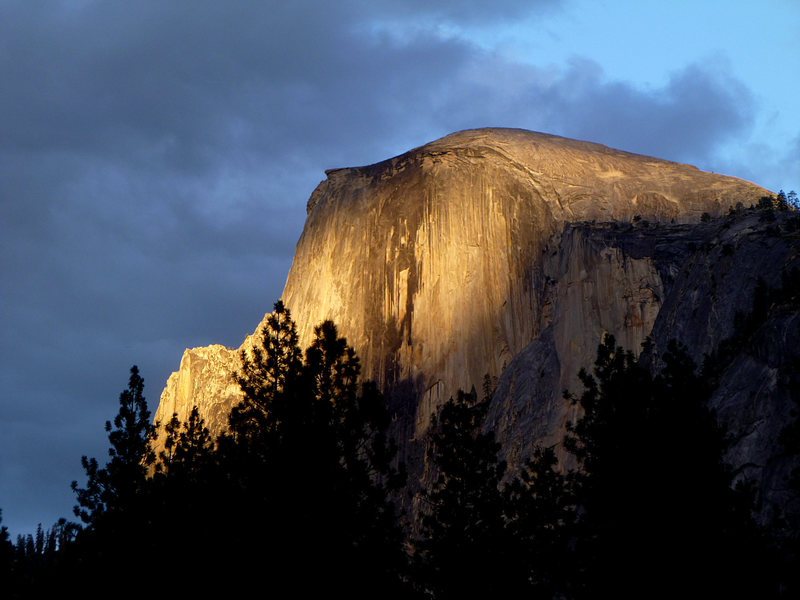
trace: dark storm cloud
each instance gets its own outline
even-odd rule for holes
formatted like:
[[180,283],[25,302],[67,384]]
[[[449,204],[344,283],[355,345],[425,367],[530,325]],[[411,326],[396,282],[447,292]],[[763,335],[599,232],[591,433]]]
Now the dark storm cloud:
[[546,69],[510,64],[503,60],[489,57],[473,64],[461,75],[461,95],[473,100],[467,105],[457,97],[446,98],[439,110],[439,118],[461,128],[466,123],[493,123],[530,129],[601,143],[624,150],[680,161],[707,162],[724,142],[751,126],[753,103],[750,93],[719,66],[688,65],[672,75],[664,86],[654,89],[642,89],[628,82],[608,81],[600,65],[588,59],[574,59],[567,67]]
[[29,3],[14,3],[8,11],[3,32],[3,70],[13,85],[7,88],[0,105],[7,118],[2,132],[10,145],[31,150],[64,148],[77,152],[135,159],[148,170],[157,164],[196,172],[215,166],[228,148],[284,153],[286,138],[317,145],[338,140],[347,144],[365,132],[340,118],[344,111],[358,111],[365,125],[383,124],[384,132],[400,126],[391,119],[402,115],[402,102],[391,101],[399,93],[433,85],[439,75],[453,70],[465,58],[465,45],[436,37],[430,26],[416,30],[411,39],[391,41],[380,35],[353,35],[398,12],[427,24],[426,13],[455,21],[518,13],[530,4],[509,2],[506,13],[487,2],[469,2],[455,10],[426,3],[366,2],[321,3],[317,2],[140,2],[134,3],[86,2],[73,9],[61,3],[48,3],[42,11],[31,10]]
[[700,159],[707,156],[717,146],[750,124],[752,112],[752,101],[744,86],[714,69],[691,64],[673,75],[664,87],[643,91],[623,83],[603,83],[598,65],[586,62],[574,65],[557,87],[555,105],[564,106],[568,121],[564,125],[571,135],[578,134],[639,153],[680,160]]
[[[555,10],[557,2],[526,3],[467,2],[457,10],[424,2],[102,2],[3,2],[0,11],[0,267],[2,271],[2,366],[0,370],[0,509],[15,534],[66,515],[73,501],[68,481],[81,478],[80,454],[103,457],[107,443],[101,424],[114,414],[132,362],[140,365],[153,409],[169,372],[177,367],[183,348],[214,343],[238,346],[280,294],[305,215],[305,202],[327,168],[375,162],[458,129],[494,125],[522,127],[572,136],[675,159],[712,153],[717,143],[748,123],[748,95],[725,75],[695,66],[679,71],[663,89],[647,91],[606,79],[597,64],[579,60],[564,69],[541,69],[490,56],[466,40],[439,32],[439,24],[461,27],[522,16],[532,9]],[[398,20],[409,25],[390,32],[386,25]]]
[[775,192],[782,190],[788,192],[793,190],[800,193],[800,132],[791,137],[786,147],[775,147],[763,142],[748,144],[739,150],[736,156],[727,160],[722,168],[726,172],[734,173],[745,179],[756,182]]

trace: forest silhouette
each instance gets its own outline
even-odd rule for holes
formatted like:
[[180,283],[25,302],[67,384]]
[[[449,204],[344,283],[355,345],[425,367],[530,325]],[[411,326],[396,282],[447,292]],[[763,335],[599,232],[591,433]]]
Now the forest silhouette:
[[[275,597],[345,595],[349,598],[436,598],[519,597],[555,598],[715,596],[760,598],[796,597],[798,565],[796,516],[782,514],[774,523],[757,523],[754,489],[736,476],[722,458],[730,440],[707,405],[721,365],[744,339],[733,339],[698,370],[684,347],[671,342],[655,375],[607,335],[600,344],[593,370],[579,372],[583,392],[563,395],[582,415],[570,424],[562,446],[577,468],[560,467],[555,447],[537,447],[518,473],[511,473],[498,455],[501,447],[484,423],[494,385],[487,375],[482,397],[461,391],[434,414],[426,443],[433,484],[419,492],[417,514],[402,514],[399,507],[407,476],[387,432],[391,421],[376,384],[360,380],[360,359],[329,320],[315,328],[312,344],[303,353],[290,312],[279,300],[251,354],[243,352],[235,377],[244,398],[230,413],[228,431],[213,440],[195,406],[186,422],[151,423],[141,376],[134,365],[115,420],[107,422],[109,462],[82,457],[86,486],[73,482],[80,524],[66,521],[11,542],[4,527],[0,536],[0,569],[9,597],[42,597],[78,587],[88,597],[188,594],[196,595],[261,593]],[[792,293],[791,282],[781,291],[760,290],[756,309]],[[786,452],[796,452],[795,423],[786,426]],[[742,337],[758,314],[741,320]],[[798,477],[788,483],[797,498]],[[161,451],[153,449],[160,433]]]

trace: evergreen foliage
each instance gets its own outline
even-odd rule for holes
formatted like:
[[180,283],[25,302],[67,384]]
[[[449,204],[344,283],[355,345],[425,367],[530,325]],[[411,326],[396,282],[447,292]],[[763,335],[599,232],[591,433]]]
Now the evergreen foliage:
[[775,551],[752,519],[753,499],[747,484],[734,485],[734,475],[722,459],[729,441],[707,404],[713,386],[700,377],[685,347],[673,342],[661,358],[664,366],[655,377],[608,335],[599,347],[592,375],[583,370],[578,375],[585,388],[580,397],[566,396],[580,406],[582,417],[570,425],[563,445],[575,458],[580,468],[566,472],[559,467],[554,448],[537,447],[518,476],[504,480],[505,464],[496,457],[499,449],[492,434],[483,430],[488,398],[479,403],[473,391],[446,402],[432,421],[428,457],[439,472],[429,491],[422,491],[421,531],[414,548],[421,591],[432,598],[529,596],[550,598],[717,596],[780,597]]
[[781,212],[785,212],[791,209],[799,209],[797,195],[794,191],[791,191],[787,194],[781,189],[778,194],[774,196],[769,195],[763,196],[760,198],[755,206],[756,209],[763,210],[769,210],[776,209]]
[[300,415],[301,407],[294,405],[291,400],[294,391],[300,383],[302,359],[296,327],[283,303],[278,301],[261,332],[263,344],[254,346],[250,355],[243,349],[241,355],[241,371],[236,374],[236,380],[243,393],[243,401],[233,408],[230,418],[230,426],[234,437],[241,436],[252,439],[259,438],[261,449],[266,450],[279,445],[283,437],[298,438],[300,433],[286,430],[302,426],[302,421],[309,415]]
[[[163,449],[156,458],[151,447],[158,425],[151,425],[138,369],[133,367],[128,388],[120,397],[120,410],[113,423],[106,423],[110,445],[108,465],[101,468],[96,459],[82,458],[88,481],[84,489],[72,483],[79,502],[75,512],[86,525],[70,548],[60,574],[77,581],[86,577],[96,581],[98,592],[133,577],[126,589],[130,595],[148,593],[149,584],[143,577],[154,557],[166,555],[173,571],[198,573],[195,578],[170,580],[160,593],[246,593],[256,585],[278,596],[340,592],[351,598],[373,597],[378,589],[383,597],[406,596],[404,579],[407,562],[397,515],[389,494],[403,486],[406,474],[394,462],[396,447],[386,434],[390,420],[375,384],[359,382],[360,366],[357,356],[329,321],[316,328],[314,340],[303,358],[291,314],[279,301],[263,332],[262,343],[241,357],[241,370],[234,375],[243,393],[243,401],[231,412],[229,433],[213,441],[195,406],[185,424],[174,415],[163,429]],[[38,554],[37,545],[48,546],[43,532],[23,542],[27,554]]]
[[[82,457],[81,462],[87,474],[87,486],[80,489],[76,481],[71,482],[79,503],[74,508],[74,512],[85,525],[65,553],[60,568],[60,576],[76,582],[87,577],[93,579],[98,588],[117,585],[132,573],[147,567],[147,557],[153,557],[159,547],[150,499],[152,486],[148,476],[156,459],[151,445],[156,433],[156,425],[152,424],[144,392],[144,382],[135,364],[131,369],[128,387],[119,396],[119,410],[113,421],[105,424],[110,446],[108,451],[109,461],[101,468],[96,458]],[[145,581],[135,578],[126,586],[128,594],[133,595],[145,592],[147,585]]]
[[[185,423],[175,416],[163,426],[162,450],[156,457],[152,447],[159,424],[152,425],[137,367],[133,368],[115,420],[106,423],[110,447],[106,466],[83,456],[87,487],[72,486],[79,502],[74,511],[85,527],[65,521],[10,542],[6,528],[0,528],[0,574],[10,582],[11,597],[51,596],[63,588],[91,581],[85,596],[107,597],[112,589],[127,595],[243,595],[257,589],[277,597],[340,595],[349,598],[430,598],[519,597],[561,598],[702,596],[775,597],[798,588],[792,573],[798,554],[796,515],[782,514],[782,538],[772,546],[751,519],[752,496],[721,459],[729,441],[707,404],[721,372],[770,314],[797,303],[799,278],[787,273],[780,291],[757,286],[752,316],[737,318],[738,334],[707,359],[700,376],[685,347],[672,342],[660,360],[664,367],[655,376],[608,336],[600,344],[592,373],[581,370],[582,395],[564,395],[579,407],[580,418],[569,424],[563,447],[579,466],[570,472],[557,462],[557,447],[537,447],[518,473],[508,473],[499,445],[485,423],[494,385],[487,377],[483,398],[460,391],[433,416],[426,450],[432,481],[421,493],[410,565],[393,498],[406,482],[404,468],[396,462],[396,446],[387,433],[391,421],[376,385],[360,381],[360,360],[330,321],[316,326],[312,343],[303,354],[289,310],[279,301],[262,332],[261,343],[241,355],[241,368],[233,376],[242,391],[242,402],[231,411],[228,433],[213,441],[196,406]],[[798,455],[796,420],[782,434],[787,454]],[[153,590],[151,572],[165,563],[174,577]],[[798,366],[783,384],[796,391]],[[787,484],[800,488],[800,475]]]
[[[0,526],[0,581],[8,581],[11,576],[14,559],[14,546],[11,542],[7,527],[5,526]],[[0,523],[2,523],[2,510],[0,510]]]
[[9,598],[48,597],[64,584],[67,567],[65,556],[69,551],[80,528],[77,524],[69,522],[62,518],[51,527],[45,530],[40,523],[37,527],[35,534],[17,535],[16,544],[12,545],[4,528],[0,535],[0,570],[3,576],[0,580],[5,584],[4,591]]
[[111,446],[109,450],[110,460],[104,468],[100,468],[95,458],[82,457],[81,462],[88,479],[86,488],[78,488],[76,480],[71,483],[77,496],[78,504],[74,509],[75,515],[92,527],[107,511],[122,511],[129,507],[137,493],[143,486],[147,476],[149,466],[153,464],[155,457],[150,445],[156,430],[150,421],[150,414],[143,393],[144,383],[138,372],[138,368],[134,365],[131,369],[128,389],[121,393],[119,412],[112,423],[107,421],[105,426]]
[[581,370],[580,377],[585,389],[577,401],[585,414],[569,428],[565,444],[580,462],[581,470],[576,476],[576,501],[580,514],[575,556],[581,570],[580,589],[587,598],[610,594],[616,597],[673,596],[689,589],[702,596],[751,594],[761,598],[776,593],[764,542],[751,518],[752,499],[744,485],[734,486],[733,474],[722,459],[727,439],[706,404],[710,390],[695,372],[695,367],[684,348],[674,343],[670,344],[661,373],[654,378],[639,365],[632,354],[615,345],[613,336],[607,336],[599,348],[593,376]]
[[523,467],[520,474],[504,487],[505,524],[511,544],[508,554],[511,564],[509,569],[514,575],[517,592],[543,598],[571,597],[578,577],[573,554],[573,546],[576,534],[577,509],[573,486],[574,475],[560,471],[554,448],[537,446]]
[[159,459],[155,467],[155,472],[170,479],[177,479],[184,483],[200,474],[207,472],[211,464],[214,444],[204,421],[199,415],[198,407],[194,406],[191,411],[188,422],[181,423],[175,413],[165,427],[164,449],[159,454]]
[[500,448],[492,432],[483,432],[482,427],[490,397],[479,401],[474,390],[469,394],[459,391],[457,397],[446,402],[432,419],[427,457],[438,467],[438,475],[429,491],[422,491],[421,534],[416,542],[417,559],[420,565],[418,583],[424,592],[436,598],[502,597],[511,583],[507,573],[509,541],[504,525],[503,499],[499,486],[506,469],[505,463],[496,458]]
[[246,506],[273,516],[264,523],[274,544],[268,555],[278,577],[297,572],[299,566],[313,563],[317,578],[304,581],[304,585],[340,591],[351,597],[367,597],[380,588],[389,596],[400,593],[405,559],[397,516],[388,495],[404,483],[404,472],[393,466],[396,447],[386,434],[390,421],[381,396],[373,383],[359,384],[360,363],[352,348],[340,337],[332,321],[316,326],[313,340],[302,361],[295,327],[288,310],[279,301],[263,332],[262,346],[242,356],[242,368],[236,377],[245,398],[230,416],[231,435],[220,441],[222,460],[238,478],[237,490]]

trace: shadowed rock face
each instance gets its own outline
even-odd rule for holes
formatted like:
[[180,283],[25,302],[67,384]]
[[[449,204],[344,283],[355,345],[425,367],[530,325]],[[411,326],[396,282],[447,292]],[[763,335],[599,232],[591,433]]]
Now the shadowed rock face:
[[[581,221],[631,222],[636,215],[650,222],[696,223],[703,212],[718,216],[740,201],[748,206],[768,191],[742,180],[700,171],[693,167],[613,150],[601,145],[514,129],[479,129],[454,134],[375,165],[330,171],[308,200],[308,216],[282,296],[297,323],[303,348],[309,344],[315,324],[331,318],[360,356],[364,375],[381,383],[395,417],[395,434],[412,471],[422,458],[418,443],[435,408],[461,388],[479,387],[485,373],[498,377],[504,366],[531,354],[530,343],[557,350],[545,359],[529,357],[557,393],[572,383],[579,367],[592,362],[599,335],[608,330],[633,349],[650,333],[664,302],[669,270],[649,255],[586,239],[564,224]],[[184,420],[195,403],[216,433],[225,427],[219,418],[238,398],[227,371],[237,365],[237,351],[216,347],[187,350],[179,372],[170,377],[155,418],[165,422],[174,411]],[[507,413],[493,412],[496,422],[513,418],[514,406],[503,406]],[[254,340],[250,335],[241,348],[248,349]],[[541,422],[529,431],[542,431]]]
[[[324,319],[333,319],[360,355],[365,374],[391,389],[401,382],[422,400],[413,425],[417,435],[427,427],[431,410],[460,388],[480,387],[484,373],[494,375],[541,332],[545,284],[542,267],[545,243],[569,221],[630,221],[636,214],[647,220],[697,221],[703,212],[717,214],[739,201],[749,204],[768,192],[741,180],[705,173],[688,166],[620,152],[598,145],[519,130],[490,129],[460,132],[376,165],[331,171],[309,199],[307,220],[282,297],[299,324],[301,340],[308,343],[314,326]],[[598,318],[616,310],[617,283],[598,274]],[[629,325],[638,332],[629,341],[641,342],[657,312],[656,308]],[[564,334],[572,338],[585,326],[579,313],[568,310]]]
[[[748,211],[700,224],[571,224],[551,239],[541,265],[547,281],[545,305],[549,308],[541,315],[542,334],[514,357],[499,379],[490,408],[487,427],[496,432],[511,474],[530,454],[536,443],[555,447],[557,455],[570,466],[570,457],[562,448],[566,420],[576,420],[575,406],[561,397],[565,388],[579,395],[583,389],[576,376],[580,367],[592,365],[603,333],[612,333],[621,346],[643,355],[644,363],[659,368],[658,359],[673,338],[685,343],[697,366],[724,341],[737,334],[737,322],[753,312],[753,300],[759,280],[769,289],[779,289],[800,271],[800,216],[795,212],[777,214],[775,222],[763,221],[761,211]],[[726,457],[737,473],[754,481],[762,494],[764,519],[774,504],[786,507],[786,481],[798,458],[785,455],[780,439],[781,431],[793,420],[792,380],[800,377],[800,311],[796,299],[757,313],[752,335],[735,347],[730,362],[724,365],[710,404],[729,431],[733,440]],[[640,347],[646,336],[650,340],[645,350]]]

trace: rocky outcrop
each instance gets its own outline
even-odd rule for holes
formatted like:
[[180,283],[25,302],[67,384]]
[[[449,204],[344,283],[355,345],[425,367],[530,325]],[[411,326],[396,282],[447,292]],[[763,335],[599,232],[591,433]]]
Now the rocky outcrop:
[[[436,408],[460,388],[480,387],[484,374],[498,376],[508,366],[499,388],[555,390],[543,402],[555,405],[563,387],[574,387],[576,369],[591,362],[599,335],[608,330],[629,347],[637,347],[652,330],[666,306],[688,253],[688,243],[675,245],[642,235],[629,242],[609,243],[603,236],[615,237],[610,225],[591,235],[569,223],[593,221],[616,222],[633,231],[647,230],[641,223],[697,223],[703,213],[720,215],[739,202],[749,206],[768,191],[742,180],[700,171],[693,167],[615,150],[600,145],[520,130],[482,129],[456,133],[373,166],[330,170],[308,200],[308,216],[282,296],[297,322],[302,344],[308,345],[314,325],[331,318],[361,357],[363,374],[378,381],[386,392],[403,456],[413,472],[422,469],[421,439]],[[237,396],[228,373],[237,363],[236,351],[214,348],[187,350],[179,372],[171,376],[155,418],[165,420],[174,412],[184,419],[195,404],[215,431]],[[531,439],[555,439],[566,415],[554,411],[533,415],[524,394],[505,394],[509,401],[496,401],[492,416],[511,453],[523,454]],[[541,382],[523,381],[522,372],[537,373]],[[255,339],[252,335],[241,347],[246,350]]]
[[194,405],[202,408],[202,414],[213,438],[225,432],[231,407],[239,401],[241,397],[239,388],[232,375],[239,366],[239,356],[237,352],[220,345],[187,349],[182,358],[179,370],[171,374],[163,391],[154,419],[162,424],[168,423],[173,414],[177,414],[182,421],[186,421]]
[[[652,253],[633,253],[615,238],[622,237],[611,224],[595,225],[583,223],[567,225],[561,234],[552,237],[544,251],[541,266],[546,284],[544,288],[544,307],[537,328],[542,331],[541,335],[515,356],[500,378],[489,413],[488,426],[496,431],[512,471],[529,454],[535,444],[559,447],[567,428],[566,421],[576,419],[574,408],[563,399],[563,390],[576,390],[579,384],[578,371],[593,363],[598,345],[604,334],[611,333],[625,348],[638,349],[651,331],[665,298],[664,283]],[[558,452],[561,461],[570,460],[564,452]],[[641,230],[628,227],[624,231],[636,234]]]
[[782,430],[795,418],[790,380],[800,378],[800,306],[797,298],[783,303],[769,300],[753,314],[755,290],[779,290],[800,276],[800,215],[793,213],[778,214],[775,221],[766,220],[761,211],[741,211],[737,214],[694,225],[571,224],[550,242],[556,251],[546,253],[542,268],[549,282],[546,304],[552,308],[542,315],[542,335],[520,352],[503,372],[493,396],[487,426],[497,432],[512,473],[537,444],[552,446],[568,466],[570,458],[561,446],[568,420],[576,419],[576,408],[561,396],[565,388],[579,394],[582,389],[576,377],[579,367],[592,365],[602,334],[612,333],[620,345],[642,355],[643,363],[659,368],[658,357],[673,338],[685,343],[698,366],[727,339],[730,352],[721,365],[720,383],[709,402],[733,439],[726,458],[739,474],[755,482],[762,495],[764,519],[773,505],[786,506],[785,487],[788,473],[797,466],[797,457],[786,456],[780,439]]
[[303,342],[310,339],[313,326],[325,318],[333,319],[361,357],[366,374],[390,389],[400,384],[424,395],[414,432],[425,428],[430,410],[460,387],[479,385],[485,373],[499,374],[501,367],[541,333],[543,251],[548,240],[569,221],[631,221],[635,216],[652,221],[696,222],[702,213],[719,214],[738,201],[750,204],[767,191],[737,179],[702,172],[693,167],[617,151],[598,145],[519,130],[490,129],[460,132],[376,165],[331,171],[310,197],[306,226],[298,245],[283,297],[295,315]]

